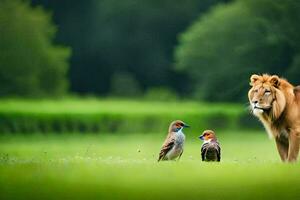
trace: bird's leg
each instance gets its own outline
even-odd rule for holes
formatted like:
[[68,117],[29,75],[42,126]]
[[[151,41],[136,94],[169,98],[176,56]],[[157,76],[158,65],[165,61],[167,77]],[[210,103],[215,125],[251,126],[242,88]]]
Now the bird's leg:
[[177,160],[177,163],[179,161],[183,153],[183,151],[182,151]]
[[286,161],[288,158],[289,142],[288,138],[286,138],[286,137],[282,135],[278,135],[275,139],[277,148],[278,151],[282,161]]
[[297,131],[291,130],[289,134],[289,139],[288,137],[289,143],[288,155],[287,160],[289,162],[293,162],[297,161],[298,153],[299,153],[300,141],[300,131]]

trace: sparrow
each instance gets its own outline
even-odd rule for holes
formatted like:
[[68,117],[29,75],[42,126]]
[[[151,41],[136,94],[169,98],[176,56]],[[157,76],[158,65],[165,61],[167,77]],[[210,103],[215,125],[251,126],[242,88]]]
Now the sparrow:
[[202,161],[215,161],[220,162],[221,158],[221,150],[220,145],[218,141],[214,132],[215,131],[209,130],[205,130],[201,136],[199,136],[199,139],[203,140],[204,142],[201,148],[201,153]]
[[171,123],[169,127],[168,134],[164,142],[160,151],[158,161],[165,160],[174,160],[177,158],[178,161],[183,153],[184,148],[185,136],[183,132],[183,128],[188,127],[189,127],[187,124],[180,120],[176,120]]

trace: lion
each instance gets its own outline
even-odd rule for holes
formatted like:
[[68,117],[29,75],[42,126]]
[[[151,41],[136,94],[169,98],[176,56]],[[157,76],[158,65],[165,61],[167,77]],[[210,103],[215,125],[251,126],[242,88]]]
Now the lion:
[[266,74],[260,75],[253,74],[250,79],[250,86],[252,86],[248,93],[248,96],[250,104],[250,108],[254,116],[258,117],[264,126],[270,138],[275,138],[276,145],[281,159],[284,162],[293,162],[297,161],[300,143],[300,86],[295,87],[286,80],[275,75],[270,75]]

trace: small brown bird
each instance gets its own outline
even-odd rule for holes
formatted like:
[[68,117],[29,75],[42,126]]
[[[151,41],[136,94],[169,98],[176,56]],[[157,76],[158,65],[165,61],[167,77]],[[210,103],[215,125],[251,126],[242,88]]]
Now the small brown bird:
[[159,156],[158,161],[165,160],[173,160],[177,158],[179,158],[176,160],[179,160],[183,152],[184,148],[185,136],[182,130],[183,130],[184,127],[190,127],[182,121],[181,120],[177,120],[175,121],[174,121],[170,124],[168,134],[163,145],[159,154]]
[[209,130],[205,130],[201,136],[199,136],[199,139],[203,140],[204,142],[201,148],[201,153],[202,161],[215,161],[220,162],[221,158],[221,150],[220,145],[218,141],[214,132],[215,131]]

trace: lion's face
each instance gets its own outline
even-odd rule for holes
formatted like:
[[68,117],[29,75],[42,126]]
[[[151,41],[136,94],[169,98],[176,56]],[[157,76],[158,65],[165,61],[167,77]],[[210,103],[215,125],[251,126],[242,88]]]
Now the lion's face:
[[269,112],[272,107],[272,104],[274,100],[274,96],[273,94],[274,92],[272,88],[269,84],[255,84],[250,90],[248,95],[251,107],[252,110],[255,115],[259,115],[263,113],[264,112]]
[[254,115],[258,117],[264,114],[268,114],[267,115],[271,114],[272,115],[274,111],[273,107],[278,107],[276,103],[276,98],[278,97],[282,98],[282,93],[278,88],[280,84],[280,80],[279,77],[266,75],[260,76],[256,75],[252,75],[250,81],[250,85],[253,87],[249,90],[248,95],[249,100],[251,107],[251,109]]

